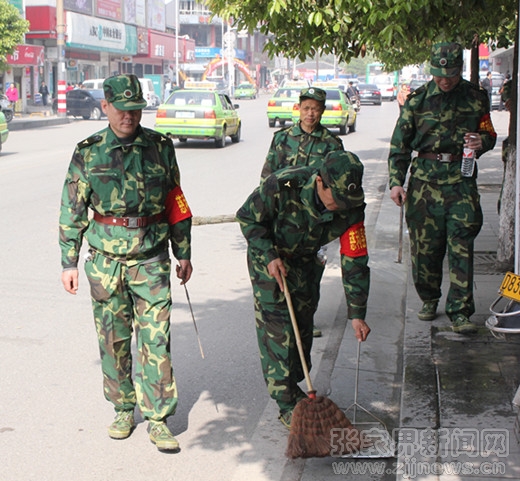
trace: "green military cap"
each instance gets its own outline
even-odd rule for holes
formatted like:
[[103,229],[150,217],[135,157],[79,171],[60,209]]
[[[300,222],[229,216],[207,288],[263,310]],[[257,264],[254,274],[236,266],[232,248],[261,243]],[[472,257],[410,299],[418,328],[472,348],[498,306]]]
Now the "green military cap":
[[144,109],[147,105],[147,103],[143,96],[141,85],[137,77],[132,74],[125,74],[110,77],[104,80],[103,87],[105,98],[108,102],[113,104],[118,109],[123,111]]
[[362,206],[364,202],[364,194],[362,186],[362,181],[364,166],[355,154],[344,151],[334,151],[327,154],[323,163],[319,170],[319,174],[326,186],[331,188],[333,198],[340,210],[345,210],[357,207]]
[[300,102],[305,99],[313,99],[323,103],[325,103],[326,99],[326,92],[323,90],[319,88],[313,87],[309,87],[311,88],[303,89],[300,93],[300,94],[299,98]]
[[433,76],[442,77],[454,77],[460,73],[463,65],[463,48],[460,44],[452,42],[444,42],[436,44],[432,47],[430,72]]

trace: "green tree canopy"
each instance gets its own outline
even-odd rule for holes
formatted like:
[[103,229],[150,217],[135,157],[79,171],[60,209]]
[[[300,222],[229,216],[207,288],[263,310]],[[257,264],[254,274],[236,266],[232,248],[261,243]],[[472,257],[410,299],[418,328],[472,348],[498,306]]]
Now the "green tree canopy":
[[0,63],[5,64],[7,55],[12,53],[19,44],[23,43],[24,39],[24,35],[29,29],[29,22],[22,18],[17,8],[10,4],[5,0],[0,0]]
[[215,13],[230,21],[240,30],[257,31],[274,36],[273,41],[266,44],[265,48],[270,55],[280,54],[302,60],[318,53],[334,53],[344,62],[371,51],[390,70],[400,69],[404,66],[423,62],[428,59],[432,43],[439,41],[458,41],[469,49],[477,34],[480,42],[492,41],[497,48],[510,46],[514,32],[517,3],[510,0],[395,0],[207,0],[208,7]]

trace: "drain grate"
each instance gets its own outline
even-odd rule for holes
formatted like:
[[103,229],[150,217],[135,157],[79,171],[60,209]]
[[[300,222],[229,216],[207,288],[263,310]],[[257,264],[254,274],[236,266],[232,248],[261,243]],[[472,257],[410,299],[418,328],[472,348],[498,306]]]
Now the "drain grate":
[[498,269],[496,265],[497,261],[497,256],[496,252],[487,252],[483,251],[479,252],[474,252],[474,275],[503,275],[507,271],[500,269]]

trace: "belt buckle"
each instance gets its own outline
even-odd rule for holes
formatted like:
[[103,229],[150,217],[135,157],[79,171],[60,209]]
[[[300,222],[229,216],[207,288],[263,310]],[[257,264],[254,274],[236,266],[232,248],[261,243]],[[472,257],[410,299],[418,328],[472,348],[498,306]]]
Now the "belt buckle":
[[451,162],[451,154],[449,153],[442,153],[438,155],[440,156],[440,162]]
[[125,219],[125,226],[129,228],[138,228],[139,226],[139,218],[135,217],[129,217]]

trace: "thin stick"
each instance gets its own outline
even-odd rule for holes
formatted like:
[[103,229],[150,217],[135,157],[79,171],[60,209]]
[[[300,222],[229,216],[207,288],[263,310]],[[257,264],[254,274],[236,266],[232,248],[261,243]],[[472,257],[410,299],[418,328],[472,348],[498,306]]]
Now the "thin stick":
[[197,337],[198,342],[201,355],[202,359],[205,359],[204,354],[200,339],[199,333],[198,330],[193,311],[192,306],[188,292],[186,285],[187,284],[183,284],[184,286],[185,291],[190,310],[195,330]]
[[401,204],[400,209],[399,233],[398,235],[399,237],[399,243],[397,263],[402,263],[403,241],[403,230],[404,210],[404,206],[405,205]]
[[309,373],[308,367],[306,362],[304,353],[300,334],[295,315],[291,298],[287,285],[286,278],[282,275],[284,291],[285,296],[289,312],[294,333],[299,354],[302,365],[309,394],[309,398],[310,397],[314,396],[315,392],[313,388]]

